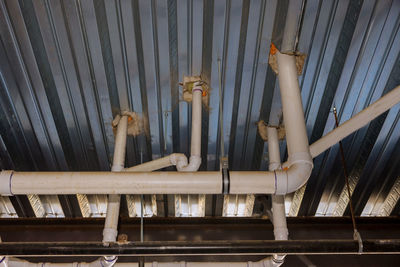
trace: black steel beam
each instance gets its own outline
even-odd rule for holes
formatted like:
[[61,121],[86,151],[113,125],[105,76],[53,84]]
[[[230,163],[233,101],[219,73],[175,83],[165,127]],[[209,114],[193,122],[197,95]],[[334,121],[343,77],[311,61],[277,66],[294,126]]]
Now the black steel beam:
[[[274,240],[272,225],[268,219],[254,218],[215,218],[144,218],[144,241],[178,241],[183,240],[187,241],[210,240]],[[94,242],[101,241],[104,224],[104,219],[94,218],[70,218],[60,219],[30,218],[28,219],[0,219],[0,232],[3,242],[79,242],[87,241]],[[288,226],[291,239],[298,240],[311,239],[315,240],[328,239],[352,239],[353,231],[350,218],[297,218],[288,218]],[[400,239],[400,217],[372,218],[365,218],[361,217],[356,220],[363,239]],[[129,242],[140,240],[140,219],[132,218],[120,218],[118,233],[127,234]]]
[[[107,255],[130,256],[161,256],[184,255],[270,255],[276,253],[282,253],[291,255],[306,254],[359,254],[359,245],[357,241],[351,240],[300,240],[278,241],[273,240],[263,241],[252,241],[211,241],[189,242],[184,241],[144,242],[128,242],[124,244],[116,244],[106,247],[100,242],[87,243],[89,242],[45,243],[36,242],[28,243],[10,242],[0,243],[0,250],[3,255],[14,256],[23,256],[27,257],[32,256],[96,256]],[[400,254],[400,239],[372,239],[363,241],[363,254]]]

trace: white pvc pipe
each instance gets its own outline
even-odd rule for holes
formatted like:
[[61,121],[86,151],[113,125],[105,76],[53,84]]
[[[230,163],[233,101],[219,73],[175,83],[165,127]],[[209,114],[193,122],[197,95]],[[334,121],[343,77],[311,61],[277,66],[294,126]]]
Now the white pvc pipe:
[[297,160],[290,158],[295,158],[299,152],[303,156],[307,156],[309,153],[308,139],[306,129],[299,85],[297,77],[297,71],[295,61],[295,56],[283,54],[277,52],[278,74],[279,83],[281,94],[281,98],[284,122],[285,126],[289,160],[290,161]]
[[[220,194],[222,189],[222,177],[220,172],[200,172],[183,174],[178,172],[148,173],[139,173],[81,172],[27,172],[1,171],[0,176],[0,195],[27,194],[156,194]],[[289,59],[290,56],[278,54],[278,66],[282,67],[279,77],[281,85],[283,107],[284,111],[288,109],[292,112],[284,112],[289,153],[289,162],[284,164],[288,169],[271,172],[230,172],[230,194],[287,194],[295,191],[306,183],[312,170],[312,162],[310,153],[306,148],[308,143],[304,143],[305,129],[301,106],[298,101],[294,101],[297,111],[291,107],[291,102],[286,100],[300,97],[299,93],[292,92],[299,89],[294,81],[297,79],[286,77],[286,69],[282,65],[288,64],[293,65],[293,59]],[[314,156],[347,135],[351,131],[356,130],[366,123],[368,116],[368,122],[400,101],[400,87],[396,88],[350,120],[335,130],[335,134],[329,134],[312,146]],[[290,125],[289,121],[295,121],[301,131]],[[292,65],[289,72],[293,76],[295,72]],[[350,126],[355,121],[357,126]],[[291,83],[285,80],[291,78]],[[292,115],[298,119],[293,120]],[[363,123],[357,122],[357,120],[363,121]]]
[[365,109],[354,116],[350,119],[345,122],[314,143],[310,147],[310,151],[313,158],[317,157],[319,155],[337,143],[341,140],[364,126],[374,119],[388,110],[396,104],[400,102],[400,86],[398,86],[392,90]]
[[126,147],[127,127],[128,123],[128,116],[125,115],[120,118],[120,120],[118,123],[116,135],[115,140],[113,159],[112,171],[122,171],[124,168],[125,161]]
[[[222,193],[222,175],[220,171],[186,172],[25,172],[3,171],[1,172],[7,175],[0,175],[3,179],[0,180],[0,184],[8,185],[4,187],[5,191],[0,191],[0,195],[17,195],[36,194],[40,195],[57,194],[218,194]],[[244,194],[248,193],[265,194],[273,194],[275,191],[275,176],[273,172],[255,171],[230,171],[231,191],[232,194]]]
[[[288,231],[287,227],[285,210],[284,199],[284,195],[272,195],[272,212],[273,216],[272,219],[274,230],[274,234],[275,240],[288,240]],[[279,145],[279,141],[278,136],[277,129],[273,127],[267,127],[268,141],[269,168],[269,170],[274,171],[279,170],[281,167]],[[280,266],[283,264],[285,256],[284,254],[274,254],[269,261],[271,266]]]
[[202,116],[202,92],[203,90],[201,84],[195,84],[192,93],[192,118],[191,141],[191,154],[188,165],[184,166],[177,165],[177,170],[187,172],[193,172],[198,170],[201,164],[201,138]]
[[283,54],[277,52],[278,76],[280,88],[283,113],[287,143],[289,167],[287,171],[276,171],[277,186],[275,194],[286,194],[295,191],[306,183],[311,174],[313,164],[309,149],[308,139],[306,129],[303,110],[302,106],[300,90],[297,77],[297,71],[295,61],[295,56]]
[[106,215],[104,228],[103,233],[103,243],[107,244],[110,243],[116,242],[118,234],[117,227],[118,229],[118,223],[120,206],[120,202],[121,198],[120,194],[113,194],[108,196],[107,211]]
[[[199,267],[206,266],[213,267],[211,266],[224,267],[266,267],[272,266],[267,260],[262,260],[257,262],[182,262],[146,262],[143,266],[150,267],[183,267],[181,266],[190,267]],[[109,267],[113,266],[118,267],[137,267],[140,265],[136,262],[122,263],[115,263],[112,265],[101,265],[100,260],[97,260],[91,263],[82,262],[66,263],[51,263],[47,262],[33,263],[27,261],[14,258],[9,258],[8,267]]]
[[269,171],[273,171],[277,170],[281,168],[280,152],[279,145],[279,140],[278,136],[277,129],[273,127],[267,126],[268,147],[269,165]]
[[174,153],[169,155],[162,158],[151,161],[138,165],[128,168],[126,168],[122,171],[131,172],[149,172],[168,167],[173,166],[178,166],[178,168],[182,168],[188,165],[187,157],[183,154],[179,153]]
[[[108,201],[107,210],[104,229],[103,232],[103,243],[107,244],[109,243],[116,242],[118,231],[117,232],[121,197],[119,193],[114,195],[108,195]],[[124,169],[126,149],[127,128],[128,122],[128,116],[125,115],[121,117],[117,127],[117,131],[115,141],[113,160],[112,172],[119,172]]]
[[117,257],[112,256],[110,257],[101,257],[98,259],[92,262],[84,262],[62,263],[54,263],[46,262],[32,263],[28,261],[19,259],[17,258],[6,257],[6,261],[7,267],[111,267],[115,265],[117,260]]

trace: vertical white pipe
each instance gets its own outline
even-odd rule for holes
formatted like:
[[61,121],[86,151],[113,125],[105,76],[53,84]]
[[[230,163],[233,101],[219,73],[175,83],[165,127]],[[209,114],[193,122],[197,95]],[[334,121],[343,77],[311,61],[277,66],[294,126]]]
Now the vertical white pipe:
[[193,172],[198,170],[201,164],[201,143],[202,111],[202,94],[203,90],[200,84],[196,83],[192,91],[192,119],[191,142],[191,155],[189,160],[189,164],[186,166],[177,166],[177,170],[180,171]]
[[[272,195],[272,212],[273,216],[272,220],[274,228],[274,232],[275,240],[288,240],[288,232],[285,214],[284,195]],[[268,140],[269,162],[269,171],[275,171],[281,168],[280,154],[279,147],[279,141],[277,131],[277,129],[273,127],[267,127]],[[284,262],[285,255],[278,254],[274,254],[271,260],[271,266],[280,266]]]
[[279,142],[277,130],[275,127],[272,127],[268,126],[267,129],[268,145],[269,165],[269,169],[270,171],[274,171],[281,168],[280,152],[279,147]]
[[[105,222],[105,226],[103,232],[103,243],[108,244],[116,241],[118,233],[117,229],[118,223],[120,204],[120,200],[121,196],[118,194],[114,195],[109,195],[108,198],[107,212]],[[124,115],[126,116],[122,116],[118,124],[115,142],[112,170],[114,172],[118,172],[123,170],[125,161],[126,146],[127,128],[128,120],[128,116]]]
[[195,86],[192,92],[193,96],[192,105],[192,118],[191,141],[191,156],[196,156],[200,157],[201,155],[201,142],[202,110],[202,87],[200,86]]
[[301,98],[300,90],[297,77],[297,71],[295,61],[295,56],[283,54],[277,52],[278,76],[280,88],[283,114],[284,121],[286,132],[287,145],[288,149],[289,161],[292,164],[300,159],[309,158],[310,162],[311,160],[309,149],[308,139],[307,135]]
[[306,129],[300,91],[297,76],[297,70],[295,62],[295,56],[283,54],[277,52],[277,58],[281,96],[282,106],[286,135],[288,154],[289,169],[284,171],[276,171],[277,182],[276,185],[276,194],[281,195],[295,191],[306,183],[310,176],[313,166],[312,158],[311,158]]
[[122,116],[118,124],[117,129],[115,140],[115,143],[113,159],[112,171],[120,171],[124,169],[125,158],[126,148],[127,126],[128,124],[128,116],[124,115],[125,116]]

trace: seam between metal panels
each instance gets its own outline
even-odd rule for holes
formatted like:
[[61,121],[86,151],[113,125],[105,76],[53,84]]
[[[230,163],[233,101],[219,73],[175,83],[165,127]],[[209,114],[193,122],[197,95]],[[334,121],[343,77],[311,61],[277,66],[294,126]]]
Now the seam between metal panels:
[[161,96],[160,79],[160,69],[159,56],[158,37],[157,16],[155,8],[155,4],[156,4],[154,0],[152,0],[151,3],[152,28],[153,44],[154,53],[155,75],[155,82],[157,98],[157,103],[159,112],[158,113],[159,134],[160,152],[162,158],[164,155],[164,131],[163,118],[162,116],[163,112],[161,100],[162,94]]
[[[32,100],[37,117],[40,122],[40,126],[46,139],[46,143],[50,153],[51,157],[51,162],[46,161],[46,165],[50,162],[50,166],[47,168],[53,169],[57,168],[58,163],[54,153],[54,149],[48,133],[47,128],[43,125],[45,125],[40,107],[38,105],[35,93],[33,92],[30,79],[28,74],[20,51],[18,42],[15,35],[14,28],[12,27],[10,19],[7,12],[4,16],[7,23],[7,27],[11,38],[13,43],[14,50],[18,59],[19,63],[21,67],[21,71],[26,81],[26,84],[29,91],[30,96]],[[35,132],[35,128],[32,124],[32,121],[29,115],[28,117],[31,125],[34,132]],[[25,109],[26,109],[26,101],[21,97],[22,101]],[[6,10],[3,2],[0,2],[3,8],[1,9]],[[38,144],[41,150],[42,155],[44,156],[39,142],[38,140]],[[19,93],[20,91],[19,87],[18,89]]]
[[[246,116],[246,123],[242,149],[244,155],[247,155],[246,150],[254,148],[249,148],[247,145],[248,138],[251,121],[251,114],[254,101],[254,92],[255,88],[256,78],[258,71],[260,51],[262,35],[262,30],[264,25],[264,21],[265,11],[266,2],[263,1],[260,10],[260,19],[258,24],[257,37],[256,48],[254,54],[254,58],[252,70],[253,70],[251,79],[250,92]],[[246,161],[242,161],[242,165]],[[247,166],[244,167],[247,168]]]
[[101,108],[100,103],[99,96],[97,88],[98,88],[94,73],[92,57],[90,51],[88,40],[87,32],[85,24],[85,19],[83,15],[81,3],[80,1],[77,1],[77,11],[79,19],[79,23],[81,27],[85,50],[87,57],[89,70],[92,81],[93,88],[93,92],[95,96],[96,104],[97,109],[98,113],[100,127],[102,131],[103,140],[108,161],[109,161],[110,158],[112,153],[111,152],[108,145],[108,139],[106,135],[106,130],[104,126],[104,118],[102,112],[99,111],[103,109]]
[[[66,73],[64,64],[60,53],[61,47],[60,49],[59,41],[55,27],[51,10],[49,6],[48,0],[45,0],[45,8],[51,29],[52,33],[52,37],[54,41],[56,47],[56,51],[60,65],[60,68],[62,72],[62,76],[66,89],[66,90],[68,97],[69,102],[72,108],[71,110],[74,120],[74,122],[77,128],[77,133],[79,137],[80,141],[81,151],[83,154],[86,164],[88,161],[88,157],[85,145],[83,143],[83,139],[80,125],[79,125],[77,116],[76,114],[75,105],[72,98],[70,90],[70,86],[67,78],[66,77]],[[88,168],[87,163],[86,166]]]

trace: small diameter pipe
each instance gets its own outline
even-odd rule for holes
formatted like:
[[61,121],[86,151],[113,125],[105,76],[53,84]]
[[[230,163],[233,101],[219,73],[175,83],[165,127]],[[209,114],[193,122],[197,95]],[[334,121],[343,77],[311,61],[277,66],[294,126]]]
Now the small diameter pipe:
[[[288,231],[287,227],[285,210],[284,199],[284,195],[272,195],[272,213],[273,215],[272,220],[274,228],[274,234],[275,240],[288,240]],[[281,168],[278,133],[276,127],[267,127],[268,141],[269,168],[269,171],[275,171]],[[273,254],[272,258],[268,260],[271,266],[281,266],[284,262],[285,254]]]
[[184,166],[177,165],[177,170],[185,172],[193,172],[198,170],[201,164],[201,138],[202,116],[202,93],[203,91],[202,86],[198,83],[196,83],[192,91],[192,118],[191,141],[191,154],[188,165]]
[[202,94],[203,90],[200,84],[196,83],[192,91],[192,110],[191,145],[191,155],[189,160],[189,164],[185,154],[175,153],[165,157],[128,168],[124,169],[124,171],[131,172],[137,172],[152,171],[164,168],[175,165],[178,171],[191,172],[197,171],[201,164],[201,138],[202,116]]
[[128,116],[125,115],[120,118],[120,120],[118,123],[115,141],[113,160],[112,171],[122,171],[124,168],[125,161],[126,147],[127,127],[128,123]]
[[[108,244],[116,241],[118,233],[117,229],[118,225],[119,212],[120,208],[120,202],[121,198],[120,194],[110,194],[108,197],[108,201],[107,210],[104,229],[103,232],[103,243]],[[124,169],[126,149],[127,128],[128,122],[128,116],[124,115],[126,116],[122,116],[118,124],[116,136],[115,141],[113,160],[112,172],[119,172]]]
[[178,166],[178,168],[182,168],[188,165],[187,157],[183,154],[179,153],[173,153],[173,154],[151,161],[138,165],[128,168],[126,168],[122,171],[127,172],[149,172],[168,167],[173,166]]

